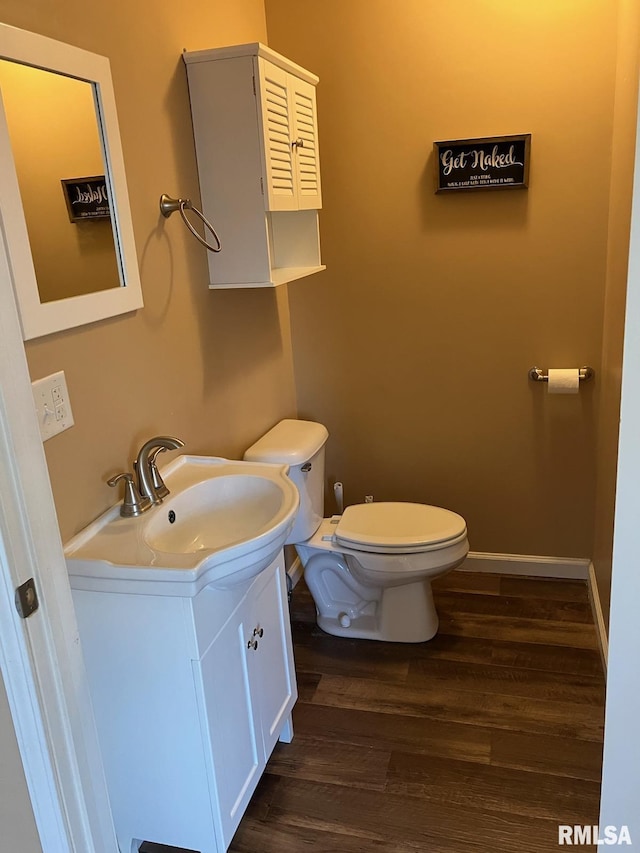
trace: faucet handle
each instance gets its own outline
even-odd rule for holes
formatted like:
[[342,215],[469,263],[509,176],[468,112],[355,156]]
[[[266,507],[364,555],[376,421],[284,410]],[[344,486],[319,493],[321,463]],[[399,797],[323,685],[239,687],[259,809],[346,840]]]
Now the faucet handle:
[[133,480],[133,474],[124,472],[109,479],[106,483],[111,487],[115,487],[119,481],[124,479],[125,483],[125,488],[124,499],[120,511],[121,516],[127,518],[139,516],[149,508],[151,504],[150,500],[141,496]]

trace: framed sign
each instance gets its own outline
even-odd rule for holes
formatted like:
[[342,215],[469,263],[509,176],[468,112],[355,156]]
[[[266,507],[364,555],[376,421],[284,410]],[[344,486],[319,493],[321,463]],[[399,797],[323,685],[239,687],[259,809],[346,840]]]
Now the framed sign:
[[517,189],[528,188],[531,134],[522,135],[506,136],[438,142],[434,143],[436,174],[436,193],[461,191]]
[[105,179],[105,175],[61,180],[63,190],[69,218],[72,223],[92,219],[110,219],[110,211]]

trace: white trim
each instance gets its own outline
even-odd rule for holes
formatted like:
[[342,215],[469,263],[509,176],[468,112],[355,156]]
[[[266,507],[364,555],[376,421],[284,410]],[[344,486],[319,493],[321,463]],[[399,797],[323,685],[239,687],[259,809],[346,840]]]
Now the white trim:
[[[590,580],[590,560],[580,558],[561,558],[542,556],[470,552],[463,563],[456,571],[504,574],[548,578]],[[291,588],[295,587],[303,575],[303,568],[300,558],[297,556],[286,571],[291,581]]]
[[637,655],[640,648],[640,622],[638,610],[640,599],[640,576],[637,565],[640,545],[640,527],[638,523],[638,483],[640,479],[640,374],[640,339],[638,332],[640,321],[640,114],[639,110],[636,137],[635,166],[626,305],[614,530],[604,747],[601,795],[600,826],[627,826],[637,848],[640,840],[640,729],[637,724],[640,714]]
[[[7,219],[16,213],[10,205],[2,208],[0,219],[0,592],[3,602],[0,608],[0,662],[35,818],[44,851],[60,853],[113,853],[117,848],[72,601],[47,468],[34,405],[7,254]],[[41,607],[24,621],[13,608],[13,589],[28,578],[33,576]]]
[[16,737],[24,769],[37,828],[43,850],[71,851],[60,805],[54,767],[47,749],[47,742],[40,710],[38,706],[29,650],[22,626],[13,607],[13,586],[9,584],[10,574],[9,558],[5,547],[6,529],[0,529],[0,668],[5,684]]
[[481,572],[530,576],[539,577],[588,580],[589,574],[589,567],[590,563],[589,559],[523,555],[470,552],[458,571]]
[[597,633],[605,676],[605,678],[607,673],[608,653],[608,635],[601,602],[599,594],[599,590],[595,568],[592,562],[589,565],[588,584],[589,596],[595,624]]
[[304,571],[302,563],[299,556],[296,554],[295,558],[286,571],[288,577],[290,581],[290,589],[293,589],[302,578]]

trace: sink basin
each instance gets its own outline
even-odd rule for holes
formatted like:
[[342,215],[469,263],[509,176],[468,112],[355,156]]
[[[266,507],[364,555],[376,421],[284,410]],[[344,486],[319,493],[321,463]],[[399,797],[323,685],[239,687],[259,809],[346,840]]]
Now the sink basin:
[[147,543],[154,549],[166,552],[191,553],[202,551],[223,549],[253,538],[259,531],[266,530],[281,509],[283,492],[278,483],[261,476],[245,474],[231,474],[209,478],[164,501],[164,512],[156,513],[145,526],[144,536]]
[[65,554],[72,588],[148,594],[192,596],[208,585],[225,589],[246,582],[266,568],[279,553],[292,527],[299,500],[297,489],[287,476],[288,466],[183,455],[173,460],[161,473],[171,493],[164,501],[137,518],[126,519],[119,516],[120,505],[113,507],[65,545]]

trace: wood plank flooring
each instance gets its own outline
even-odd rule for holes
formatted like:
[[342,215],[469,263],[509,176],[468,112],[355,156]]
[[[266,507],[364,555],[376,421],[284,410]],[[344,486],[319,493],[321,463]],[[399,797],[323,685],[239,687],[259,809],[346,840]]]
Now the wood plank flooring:
[[294,741],[290,744],[278,744],[230,847],[230,853],[395,853],[534,852],[558,850],[558,824],[597,824],[598,818],[604,711],[604,679],[585,583],[456,572],[434,583],[441,630],[432,641],[422,644],[391,644],[331,637],[316,627],[314,605],[303,582],[294,589],[291,608],[299,697],[294,713]]

